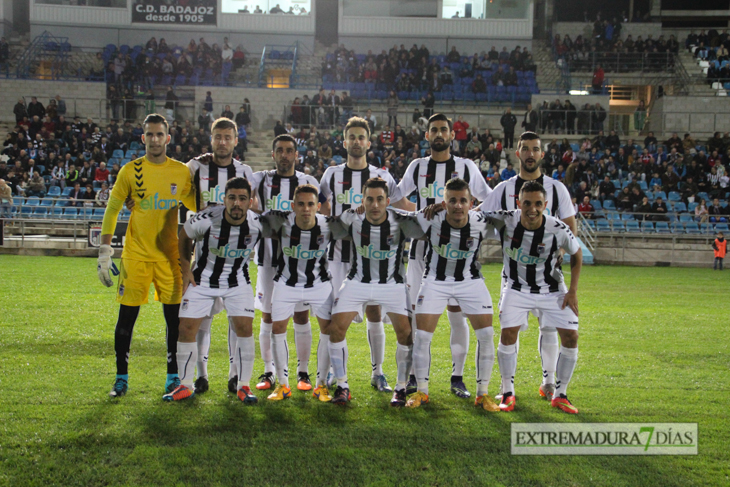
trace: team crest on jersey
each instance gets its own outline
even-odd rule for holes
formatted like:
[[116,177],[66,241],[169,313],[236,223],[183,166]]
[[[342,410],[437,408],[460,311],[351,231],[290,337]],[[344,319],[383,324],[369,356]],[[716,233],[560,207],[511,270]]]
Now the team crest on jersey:
[[263,298],[263,293],[261,292],[259,292],[257,296],[259,300],[262,300]]
[[391,246],[393,243],[394,238],[393,235],[389,235],[387,238],[386,242],[388,246]]
[[177,191],[177,184],[175,183],[171,183],[170,187],[171,193],[172,195],[176,195]]
[[466,246],[471,249],[474,245],[475,241],[475,239],[470,237],[466,241]]
[[184,299],[182,302],[181,307],[182,310],[187,310],[189,305],[189,301],[188,299]]
[[324,235],[319,235],[317,238],[317,245],[320,246],[324,244],[325,240],[325,239]]
[[459,178],[459,173],[457,172],[452,172],[451,175],[451,179],[455,179]]
[[252,241],[252,237],[251,235],[247,235],[244,239],[244,246],[248,247],[251,243]]
[[543,253],[545,249],[545,245],[544,243],[540,243],[537,248],[537,252],[540,254],[542,254]]

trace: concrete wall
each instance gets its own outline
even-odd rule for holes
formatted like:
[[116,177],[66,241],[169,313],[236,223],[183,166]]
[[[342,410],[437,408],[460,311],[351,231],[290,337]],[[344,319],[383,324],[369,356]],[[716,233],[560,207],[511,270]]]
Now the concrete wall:
[[[636,39],[640,34],[645,40],[650,33],[655,40],[662,34],[661,23],[622,23],[621,39],[625,39],[628,35],[632,35],[632,39]],[[573,40],[580,34],[585,38],[592,35],[593,24],[581,22],[554,22],[552,25],[553,36],[560,33],[561,39],[563,35],[568,34]]]
[[656,123],[652,112],[652,127],[665,134],[673,132],[683,133],[688,132],[697,137],[709,137],[716,131],[725,132],[730,131],[730,97],[679,97],[665,96],[662,101],[660,117],[661,121]]
[[0,0],[0,36],[8,37],[12,34],[13,14],[13,0]]
[[48,103],[49,99],[58,94],[67,102],[67,118],[72,117],[76,114],[83,117],[91,117],[96,121],[106,117],[105,83],[73,82],[63,82],[17,79],[0,79],[0,91],[4,94],[0,99],[0,119],[4,122],[14,122],[13,108],[20,97],[25,97],[28,104],[31,100],[31,96],[37,96],[45,107]]

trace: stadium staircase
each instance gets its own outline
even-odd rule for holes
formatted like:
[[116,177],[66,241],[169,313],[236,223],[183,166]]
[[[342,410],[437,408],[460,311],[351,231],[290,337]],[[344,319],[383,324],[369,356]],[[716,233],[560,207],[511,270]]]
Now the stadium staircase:
[[15,71],[17,78],[58,79],[67,70],[67,62],[71,54],[71,45],[68,41],[68,37],[59,37],[52,35],[49,31],[44,31],[41,35],[37,36],[28,46],[26,50],[19,56]]
[[707,74],[709,62],[696,59],[692,53],[685,49],[680,49],[679,58],[687,71],[691,81],[691,89],[690,94],[693,96],[727,96],[728,92],[726,88],[718,84],[714,89],[707,81]]
[[550,47],[544,41],[534,40],[532,50],[533,60],[537,66],[536,78],[543,91],[547,91],[556,90],[563,93],[567,90],[563,86],[563,79],[560,70],[557,66]]

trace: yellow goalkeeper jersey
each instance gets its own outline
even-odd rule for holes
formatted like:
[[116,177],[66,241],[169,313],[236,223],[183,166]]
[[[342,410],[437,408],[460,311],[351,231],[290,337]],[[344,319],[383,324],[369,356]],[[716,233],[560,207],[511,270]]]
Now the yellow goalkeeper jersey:
[[122,258],[131,260],[148,262],[177,261],[179,257],[178,244],[178,213],[181,200],[189,208],[196,208],[195,192],[188,167],[182,163],[169,158],[162,164],[153,164],[143,157],[126,164],[121,169],[109,199],[102,225],[102,235],[113,234],[119,213],[122,209],[126,198],[130,195],[135,203],[125,236]]

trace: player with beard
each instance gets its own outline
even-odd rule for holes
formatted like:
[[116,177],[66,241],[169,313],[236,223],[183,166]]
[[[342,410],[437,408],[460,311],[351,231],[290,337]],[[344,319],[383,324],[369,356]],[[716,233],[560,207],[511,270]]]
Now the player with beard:
[[[196,207],[188,210],[200,212],[210,206],[223,205],[224,201],[226,182],[234,177],[242,177],[251,182],[253,174],[251,167],[232,157],[234,149],[238,142],[238,129],[234,122],[226,118],[218,118],[211,127],[211,145],[213,152],[204,154],[192,159],[186,164],[190,172],[196,192]],[[219,313],[223,308],[222,299],[216,299],[210,314],[203,319],[196,338],[197,347],[197,377],[195,381],[195,393],[200,394],[206,392],[209,386],[207,365],[210,345],[210,333],[213,316]],[[229,356],[229,367],[228,388],[231,393],[237,393],[238,373],[236,363],[233,359],[237,337],[233,323],[229,320],[228,338]],[[130,211],[134,206],[134,200],[128,197],[126,204]],[[202,240],[196,247],[196,255],[200,255]],[[184,211],[183,222],[187,219],[188,211]],[[255,193],[251,198],[254,205]]]
[[[328,167],[320,182],[320,190],[325,199],[320,211],[327,216],[338,217],[348,210],[360,207],[363,202],[363,186],[370,178],[381,178],[386,182],[391,204],[396,208],[411,210],[416,207],[400,194],[397,184],[388,171],[368,164],[365,157],[370,147],[370,127],[366,120],[358,117],[352,117],[348,122],[344,131],[344,146],[348,153],[347,163]],[[368,305],[365,312],[367,319],[367,336],[371,351],[371,360],[372,370],[371,385],[379,391],[392,392],[382,369],[384,359],[385,345],[384,317],[379,305]],[[330,242],[328,259],[335,299],[336,299],[350,269],[355,250],[352,242],[340,240]],[[328,335],[321,335],[318,347],[318,361],[325,357],[329,339]],[[361,312],[354,317],[356,322],[362,321]],[[318,376],[318,384],[326,379]]]
[[[563,183],[543,174],[541,170],[540,163],[544,155],[539,135],[533,132],[525,132],[519,137],[516,155],[520,161],[519,174],[498,184],[480,208],[484,211],[509,211],[518,209],[517,203],[521,188],[528,181],[535,181],[545,189],[546,195],[544,209],[544,214],[561,220],[569,227],[573,235],[577,235],[575,212],[569,192]],[[555,390],[555,374],[559,351],[558,334],[555,327],[544,328],[540,323],[538,346],[541,358],[543,371],[543,381],[539,388],[540,396],[551,401]],[[502,289],[507,279],[507,269],[502,270]],[[528,312],[521,330],[526,330],[528,326]],[[516,350],[520,349],[518,340],[515,345]],[[563,261],[559,257],[558,266]],[[539,313],[537,317],[541,323]],[[561,255],[565,252],[561,249]]]
[[[261,211],[292,211],[295,191],[298,187],[309,184],[319,189],[319,183],[311,176],[295,170],[298,155],[296,141],[291,135],[283,134],[274,138],[271,154],[276,166],[276,170],[262,171],[254,173],[251,183],[256,192]],[[277,257],[280,252],[280,242],[270,238],[263,238],[257,250],[257,259],[258,269],[256,287],[256,306],[262,313],[262,318],[259,337],[261,354],[265,368],[256,386],[259,391],[274,388],[276,381],[274,359],[272,353],[272,299],[274,288],[274,278],[276,274]],[[307,391],[312,389],[308,371],[312,339],[311,324],[309,320],[309,307],[298,301],[294,306],[293,318],[298,366],[297,390]]]
[[[420,210],[434,204],[440,204],[444,199],[445,188],[447,181],[458,178],[464,180],[468,184],[471,197],[481,201],[486,200],[491,191],[478,168],[471,160],[452,156],[450,149],[455,136],[452,121],[443,114],[437,113],[429,119],[426,137],[430,144],[432,153],[431,157],[416,159],[410,163],[399,185],[402,194],[406,197],[415,191],[417,196],[415,209]],[[452,355],[451,391],[460,398],[467,398],[471,396],[463,381],[463,372],[469,347],[469,332],[466,318],[455,300],[450,299],[447,308],[447,313],[451,329],[450,340]],[[425,259],[428,244],[423,241],[413,241],[411,247],[406,278],[412,305],[416,306],[420,286],[424,277]],[[408,385],[408,395],[416,391],[416,377],[412,373]]]

